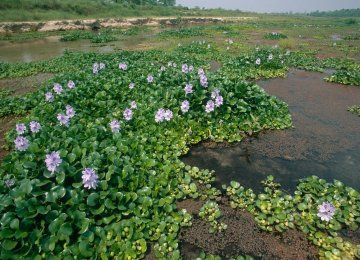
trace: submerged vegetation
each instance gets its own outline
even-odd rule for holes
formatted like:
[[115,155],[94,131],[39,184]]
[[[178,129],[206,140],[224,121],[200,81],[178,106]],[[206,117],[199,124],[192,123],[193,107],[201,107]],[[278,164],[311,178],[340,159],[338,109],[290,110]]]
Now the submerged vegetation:
[[350,107],[349,106],[348,111],[349,111],[359,116],[360,116],[360,105],[355,105]]

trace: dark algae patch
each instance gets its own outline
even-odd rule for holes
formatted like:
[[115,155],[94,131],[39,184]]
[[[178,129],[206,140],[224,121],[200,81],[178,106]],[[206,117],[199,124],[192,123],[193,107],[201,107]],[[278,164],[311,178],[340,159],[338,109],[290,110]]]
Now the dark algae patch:
[[[228,226],[224,232],[215,234],[208,233],[209,223],[199,218],[194,217],[192,226],[187,228],[183,228],[180,233],[181,249],[182,255],[184,259],[194,259],[194,252],[201,251],[215,255],[219,255],[224,259],[241,255],[246,255],[254,257],[256,259],[318,259],[318,252],[316,247],[307,240],[305,235],[299,231],[290,229],[283,233],[268,233],[260,230],[252,215],[246,211],[232,209],[227,200],[223,199],[219,202],[220,209],[223,215],[221,221],[225,222]],[[197,214],[203,202],[189,199],[178,203],[178,208],[185,208],[190,213]]]

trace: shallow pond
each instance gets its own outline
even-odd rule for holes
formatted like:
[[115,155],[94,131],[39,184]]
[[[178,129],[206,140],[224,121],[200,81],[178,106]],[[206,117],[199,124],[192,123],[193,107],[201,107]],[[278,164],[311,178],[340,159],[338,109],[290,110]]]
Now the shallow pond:
[[227,147],[202,144],[193,147],[183,159],[185,163],[202,168],[216,170],[216,185],[227,184],[232,180],[238,181],[245,186],[253,188],[257,191],[261,190],[261,181],[268,175],[274,175],[276,180],[281,183],[285,190],[294,191],[299,179],[307,176],[316,175],[329,181],[337,179],[354,188],[360,189],[360,118],[347,111],[348,106],[360,103],[360,88],[329,83],[323,80],[325,74],[292,70],[285,79],[275,79],[258,82],[269,94],[274,95],[288,103],[293,119],[294,128],[285,130],[269,131],[261,133],[256,137],[250,137],[237,144]]

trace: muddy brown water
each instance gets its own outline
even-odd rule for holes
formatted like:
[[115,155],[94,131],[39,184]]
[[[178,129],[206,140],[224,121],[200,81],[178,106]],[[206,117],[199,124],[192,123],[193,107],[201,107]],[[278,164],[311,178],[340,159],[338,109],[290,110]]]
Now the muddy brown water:
[[202,144],[193,147],[187,155],[183,157],[183,161],[190,165],[215,170],[216,174],[216,185],[228,184],[232,180],[236,180],[246,187],[250,187],[257,191],[262,190],[261,181],[268,175],[274,175],[276,180],[282,184],[283,190],[294,191],[299,179],[312,175],[316,175],[329,181],[336,179],[356,189],[360,189],[360,118],[347,111],[348,107],[355,104],[360,104],[360,88],[324,82],[325,74],[295,70],[291,70],[285,79],[280,78],[258,82],[269,94],[274,95],[288,103],[293,119],[294,128],[285,130],[268,131],[260,133],[257,137],[249,137],[239,143],[226,147],[217,146],[210,148],[206,145]]

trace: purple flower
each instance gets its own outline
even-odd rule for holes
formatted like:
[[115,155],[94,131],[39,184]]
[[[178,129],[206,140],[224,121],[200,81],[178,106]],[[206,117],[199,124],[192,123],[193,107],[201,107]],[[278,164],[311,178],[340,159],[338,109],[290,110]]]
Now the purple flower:
[[84,187],[88,189],[96,189],[97,186],[99,181],[98,182],[98,178],[99,178],[94,169],[89,168],[85,168],[82,172],[82,179]]
[[188,65],[187,64],[183,64],[182,67],[182,72],[184,73],[188,73],[189,71]]
[[97,74],[99,71],[99,64],[98,63],[94,63],[93,66],[92,70],[93,68],[93,74]]
[[218,95],[215,99],[215,105],[216,107],[220,107],[223,103],[223,97],[220,95]]
[[56,94],[61,94],[63,90],[63,89],[61,85],[57,83],[55,83],[53,89]]
[[128,121],[132,119],[133,113],[131,109],[127,108],[126,108],[123,113],[124,119]]
[[165,110],[164,114],[164,118],[166,121],[170,121],[173,117],[173,112],[171,110],[167,109],[168,110]]
[[271,53],[268,57],[268,60],[272,60],[273,59],[273,55]]
[[257,64],[255,65],[260,65],[261,63],[261,59],[259,58],[257,58],[255,62]]
[[205,74],[204,70],[201,68],[199,68],[198,71],[198,75],[200,76]]
[[52,93],[51,92],[47,92],[45,95],[45,100],[48,102],[53,102],[54,101],[54,97]]
[[29,142],[27,138],[20,136],[18,136],[14,141],[16,150],[21,151],[26,151],[29,146]]
[[51,153],[46,155],[46,157],[45,161],[47,169],[52,173],[54,173],[62,162],[62,159],[60,158],[60,154],[57,150],[56,152],[51,152]]
[[328,202],[324,202],[319,206],[317,216],[323,221],[329,222],[333,217],[335,213],[336,209],[334,205]]
[[147,79],[148,83],[152,83],[154,79],[152,75],[148,75]]
[[21,135],[25,133],[26,129],[26,128],[25,124],[21,123],[20,124],[16,124],[16,131],[18,135]]
[[67,82],[69,83],[67,85],[69,89],[74,89],[75,87],[75,83],[71,80]]
[[57,116],[58,122],[59,120],[60,125],[69,126],[69,117],[66,115],[62,114],[58,114]]
[[186,84],[185,89],[184,87],[185,94],[189,94],[193,93],[193,86],[190,84]]
[[189,69],[188,68],[189,72],[191,72],[195,69],[194,68],[192,65],[188,67],[190,68]]
[[200,84],[204,87],[206,88],[208,85],[208,83],[207,78],[205,74],[201,74],[200,77]]
[[185,113],[189,111],[190,104],[188,100],[186,100],[182,102],[181,105],[181,110],[184,114]]
[[119,121],[115,120],[114,120],[110,122],[109,125],[110,127],[112,132],[114,133],[118,133],[120,129],[120,125]]
[[31,121],[30,124],[30,129],[32,133],[38,133],[40,131],[41,127],[40,123],[39,123],[35,121]]
[[158,109],[158,110],[155,115],[155,122],[156,122],[158,123],[163,121],[164,119],[165,110],[162,108]]
[[218,96],[220,95],[220,90],[216,88],[216,89],[213,90],[211,94],[211,98],[214,99]]
[[129,89],[133,89],[135,87],[135,83],[130,83],[129,85]]
[[119,65],[119,69],[124,70],[124,71],[127,70],[127,64],[125,63],[120,63]]
[[101,70],[106,68],[104,67],[107,66],[103,63],[100,63],[99,66],[100,71]]
[[205,108],[206,113],[210,113],[210,112],[214,111],[215,107],[215,105],[214,101],[210,100],[209,100],[206,105]]
[[133,101],[130,103],[131,109],[136,109],[137,108],[137,104],[136,101]]
[[15,183],[15,179],[8,179],[4,181],[5,185],[9,188],[13,186]]
[[66,115],[69,119],[75,116],[75,111],[72,106],[68,105],[66,105]]

